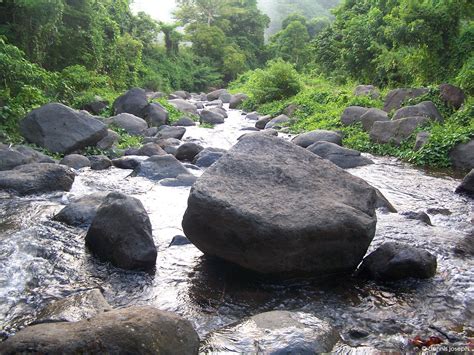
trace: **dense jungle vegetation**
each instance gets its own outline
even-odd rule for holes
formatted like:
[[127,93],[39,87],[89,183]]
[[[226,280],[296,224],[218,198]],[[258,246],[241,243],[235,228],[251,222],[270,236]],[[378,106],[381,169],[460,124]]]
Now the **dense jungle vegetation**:
[[[329,14],[329,9],[338,1],[316,1],[313,8],[308,1],[279,0],[277,6],[296,10],[281,21],[281,29],[265,41],[265,32],[270,24],[270,18],[260,10],[256,0],[177,0],[176,23],[158,23],[144,13],[133,14],[130,9],[131,0],[7,0],[0,4],[0,129],[9,140],[19,140],[16,130],[18,122],[30,109],[55,100],[79,109],[97,95],[111,102],[124,90],[137,86],[151,90],[169,92],[173,90],[202,91],[217,87],[229,86],[235,92],[244,92],[250,96],[244,107],[268,114],[279,114],[290,103],[299,106],[290,128],[295,132],[319,128],[339,129],[346,133],[345,144],[363,151],[395,155],[418,164],[444,167],[449,166],[448,152],[457,143],[465,141],[474,135],[474,3],[469,0],[345,0]],[[416,101],[431,100],[437,104],[445,119],[444,123],[434,123],[422,129],[432,132],[429,144],[416,153],[412,151],[413,137],[399,147],[371,143],[367,134],[358,127],[341,127],[339,120],[342,110],[351,105],[382,107],[381,98],[357,97],[352,94],[357,84],[373,84],[381,89],[381,97],[391,88],[427,86],[431,88],[429,93]],[[445,82],[460,86],[468,97],[464,105],[458,112],[439,100],[438,85]]]

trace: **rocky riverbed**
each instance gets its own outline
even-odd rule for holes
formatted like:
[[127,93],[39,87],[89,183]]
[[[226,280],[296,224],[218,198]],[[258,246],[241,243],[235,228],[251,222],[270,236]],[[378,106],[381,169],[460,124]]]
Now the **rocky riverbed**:
[[[200,338],[200,351],[266,352],[282,350],[303,352],[409,351],[415,348],[410,340],[435,338],[447,346],[467,347],[474,337],[474,262],[472,258],[473,228],[473,199],[455,192],[461,181],[444,174],[420,170],[394,159],[362,155],[354,151],[341,153],[336,137],[321,139],[330,142],[321,146],[310,135],[288,144],[293,136],[279,132],[285,143],[269,136],[277,134],[278,120],[274,120],[262,136],[244,138],[219,165],[182,164],[181,178],[151,178],[149,173],[110,167],[101,171],[85,167],[78,170],[70,191],[20,196],[3,191],[0,197],[0,266],[0,322],[4,339],[39,319],[46,307],[54,301],[92,289],[99,289],[112,309],[147,306],[174,313],[190,322]],[[102,261],[85,246],[88,223],[74,227],[51,218],[76,199],[95,193],[117,192],[137,199],[149,218],[153,243],[157,248],[156,270],[139,271],[125,270]],[[207,106],[206,120],[223,120],[212,128],[188,126],[177,145],[189,144],[180,150],[185,158],[197,143],[203,148],[230,150],[243,134],[254,134],[255,118],[223,104],[227,117],[215,111],[210,101],[198,102]],[[315,227],[331,220],[343,222],[321,228],[321,234],[339,236],[338,226],[357,220],[346,232],[357,239],[360,251],[343,244],[359,257],[333,269],[328,268],[331,258],[317,266],[317,277],[292,271],[314,271],[310,258],[323,258],[308,245]],[[394,252],[401,261],[392,265],[385,261],[382,267],[373,262],[365,268],[377,271],[377,277],[354,275],[323,278],[321,274],[355,269],[368,246],[367,255],[388,242],[402,243],[411,253]],[[225,250],[227,239],[215,250],[204,237],[227,233],[230,241],[240,237],[229,234],[233,229],[239,235],[252,233],[252,227],[261,238],[269,238],[269,250],[253,241],[250,254],[240,242]],[[192,183],[204,174],[193,191],[218,202],[208,211],[196,201],[198,211],[186,212]],[[335,164],[346,168],[347,161],[364,161],[345,171],[313,155],[317,151],[337,158]],[[351,254],[343,246],[328,242],[320,247],[335,255],[340,251],[344,262]],[[115,311],[109,311],[93,324],[114,323]],[[378,208],[376,194],[381,192],[392,205]],[[182,223],[184,214],[201,216],[204,221]],[[175,98],[183,110],[199,101]],[[221,259],[206,256],[183,236],[188,228],[187,235],[202,250]],[[236,258],[259,258],[251,252],[259,250],[262,259],[238,262]],[[177,322],[172,314],[155,315],[167,322]],[[125,335],[112,329],[109,343]],[[304,195],[296,195],[290,191],[292,187],[306,188]],[[190,342],[183,351],[194,352],[197,344]],[[254,212],[259,200],[281,205],[263,205]],[[276,227],[283,240],[271,239]],[[182,324],[191,339],[194,335],[186,322]],[[316,182],[296,180],[298,176],[313,178]],[[151,317],[155,311],[137,307]],[[317,214],[316,223],[311,224],[311,216]],[[285,272],[285,278],[270,271]],[[247,225],[249,214],[256,220]],[[253,193],[245,199],[244,190]],[[209,229],[203,229],[203,223],[210,223]],[[305,259],[305,248],[312,255]],[[164,159],[151,158],[153,164]],[[231,204],[240,200],[238,208]],[[281,215],[271,215],[277,209]],[[303,253],[291,255],[297,249]],[[156,156],[165,157],[159,150]],[[292,157],[285,161],[284,154]]]

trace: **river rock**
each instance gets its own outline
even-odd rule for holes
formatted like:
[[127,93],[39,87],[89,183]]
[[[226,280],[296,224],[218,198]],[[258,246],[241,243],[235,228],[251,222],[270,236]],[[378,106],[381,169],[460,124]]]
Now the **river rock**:
[[280,115],[276,117],[271,119],[265,126],[265,129],[271,129],[269,128],[276,129],[280,129],[284,126],[290,122],[290,118],[288,116],[284,115]]
[[155,137],[159,139],[167,139],[172,138],[176,139],[181,140],[186,132],[186,128],[182,127],[176,127],[164,125],[160,127],[159,128],[158,132]]
[[468,170],[474,169],[474,139],[472,139],[466,143],[462,143],[455,146],[449,153],[449,157],[454,168],[461,170],[470,171]]
[[220,124],[224,123],[225,119],[223,115],[219,113],[204,109],[200,113],[200,119],[201,123],[214,124]]
[[16,191],[18,194],[23,195],[46,193],[56,191],[69,191],[74,181],[75,175],[71,169],[62,165],[46,163],[32,163],[18,166],[11,170],[5,171],[0,171],[0,189]]
[[90,167],[91,163],[89,159],[85,156],[78,154],[69,154],[71,155],[66,155],[58,164],[65,165],[74,169],[78,170],[85,167]]
[[199,347],[199,338],[190,322],[172,313],[161,311],[149,306],[141,306],[114,310],[101,313],[90,319],[74,322],[62,322],[42,324],[27,327],[12,337],[0,344],[0,353],[6,355],[24,353],[51,354],[179,354],[197,354]]
[[148,102],[146,94],[144,90],[140,88],[134,88],[129,90],[114,101],[113,106],[114,114],[117,115],[123,113],[127,113],[132,114],[139,117],[144,117],[144,109],[148,106]]
[[375,108],[371,108],[365,113],[360,117],[360,121],[364,130],[368,132],[370,132],[371,129],[374,123],[374,122],[383,121],[390,121],[388,115],[385,111]]
[[336,144],[329,142],[321,141],[310,145],[307,149],[322,158],[330,161],[341,168],[346,169],[372,164],[375,163],[370,159],[362,156],[360,152],[352,149],[344,148]]
[[376,208],[379,209],[385,210],[387,212],[391,213],[395,213],[399,212],[397,210],[388,199],[384,196],[380,190],[376,189],[377,199],[376,204]]
[[230,93],[226,92],[224,93],[223,93],[217,98],[220,100],[224,103],[230,103],[231,99],[232,99],[232,95]]
[[18,145],[20,146],[15,146],[14,149],[30,159],[30,163],[56,163],[56,161],[50,157],[38,151],[37,151],[30,147],[23,145]]
[[171,94],[174,95],[182,99],[186,99],[184,100],[191,98],[191,96],[188,92],[184,91],[180,90],[182,91],[176,91]]
[[180,99],[175,99],[173,100],[169,100],[168,102],[172,105],[178,110],[182,112],[197,115],[197,109],[195,105],[187,101]]
[[108,128],[107,134],[103,139],[98,142],[96,146],[100,149],[103,150],[111,149],[114,145],[120,141],[120,135],[114,131],[109,129]]
[[258,129],[265,129],[265,127],[272,119],[273,118],[269,115],[261,117],[256,123],[255,126]]
[[165,186],[172,187],[176,187],[191,186],[196,182],[197,178],[196,176],[189,174],[181,174],[174,178],[168,178],[160,180],[160,185]]
[[98,289],[93,289],[77,293],[68,297],[53,302],[49,304],[40,311],[34,324],[42,323],[59,322],[77,322],[91,318],[103,312],[104,312],[113,310]]
[[148,91],[150,92],[146,92],[146,95],[148,100],[152,100],[156,99],[165,98],[167,95],[165,93],[161,92],[157,91],[159,92]]
[[250,112],[252,113],[248,113],[245,117],[245,119],[253,121],[258,121],[260,119],[260,115],[256,112]]
[[244,94],[238,93],[240,94],[233,95],[230,101],[229,106],[230,109],[237,109],[244,101],[248,99],[248,96]]
[[141,202],[137,199],[117,192],[112,192],[107,195],[104,201],[99,207],[86,236],[86,244],[91,252],[103,261],[108,261],[117,267],[130,270],[149,270],[155,268],[157,253],[157,249],[154,243],[152,233],[152,227],[147,213]]
[[402,141],[410,137],[417,128],[427,123],[431,120],[426,117],[409,117],[391,121],[379,121],[374,123],[370,132],[370,137],[372,141],[383,144],[392,143],[396,145],[400,145]]
[[420,149],[428,143],[430,135],[430,133],[425,131],[421,131],[423,132],[419,132],[416,137],[414,146],[413,150],[416,151],[420,150]]
[[139,156],[147,156],[149,157],[157,155],[166,155],[167,153],[163,150],[159,144],[155,143],[146,143],[138,150],[136,155]]
[[372,85],[359,85],[355,88],[354,92],[354,96],[367,96],[373,99],[376,99],[380,97],[380,93],[377,87],[376,87]]
[[434,103],[430,101],[425,101],[416,105],[404,107],[397,110],[394,115],[392,119],[397,120],[402,118],[413,117],[427,117],[435,121],[442,122],[443,118]]
[[441,99],[449,105],[455,108],[456,110],[460,108],[465,101],[466,96],[462,89],[450,84],[444,83],[439,86],[440,93]]
[[343,112],[341,116],[341,123],[344,125],[351,125],[357,122],[360,122],[361,117],[369,110],[369,108],[357,106],[351,106],[346,108]]
[[330,142],[338,145],[342,145],[342,137],[339,133],[331,131],[323,130],[317,130],[301,134],[292,139],[293,143],[304,148],[306,148],[313,144],[317,142]]
[[89,195],[83,196],[79,198],[74,200],[53,217],[53,220],[59,221],[72,226],[89,226],[94,218],[96,214],[98,208],[106,198],[107,193],[102,192],[98,192]]
[[457,242],[455,246],[453,251],[457,254],[463,256],[474,256],[474,231],[471,231],[471,233],[465,236],[460,240]]
[[231,348],[233,352],[245,354],[311,354],[330,353],[333,348],[339,340],[339,336],[336,330],[328,323],[308,313],[293,311],[286,311],[276,310],[255,315],[238,323],[234,324],[213,332],[204,339],[200,349],[201,353],[217,353],[228,352]]
[[193,163],[199,167],[203,167],[206,168],[212,165],[226,153],[226,150],[218,148],[205,148],[195,156],[193,160]]
[[169,114],[167,110],[163,106],[158,103],[150,103],[144,110],[144,114],[143,116],[147,123],[151,127],[159,127],[168,124],[169,118]]
[[390,112],[397,109],[401,108],[404,102],[409,99],[419,97],[428,93],[430,89],[424,88],[399,88],[401,89],[396,89],[389,92],[386,96],[383,111]]
[[142,135],[144,131],[148,128],[147,122],[143,119],[132,114],[126,113],[122,113],[112,117],[108,119],[109,125],[112,125],[124,130],[127,133],[131,135]]
[[105,124],[88,114],[76,111],[64,105],[56,103],[50,103],[32,111],[20,123],[20,129],[23,136],[30,142],[56,153],[67,153],[85,148],[89,146],[94,146],[107,135],[107,128]]
[[215,256],[261,273],[284,274],[291,272],[311,273],[322,276],[337,273],[351,272],[362,259],[375,233],[376,217],[375,212],[376,192],[369,184],[308,151],[282,139],[265,136],[252,136],[241,140],[200,177],[191,190],[182,225],[186,236],[205,254]]
[[266,130],[247,133],[244,134],[236,139],[239,141],[244,138],[258,135],[272,136],[277,137],[279,133],[278,132],[276,129],[264,129]]
[[147,157],[145,156],[139,156],[131,155],[129,156],[125,156],[115,159],[112,160],[112,164],[117,168],[124,169],[130,169],[132,170],[136,168],[139,164],[147,159]]
[[228,93],[226,89],[220,89],[211,92],[207,94],[207,101],[213,101],[219,99],[219,97],[223,94],[224,94]]
[[227,111],[223,108],[219,107],[213,107],[215,108],[211,108],[209,111],[220,114],[221,115],[225,118],[229,118],[228,117]]
[[411,277],[423,279],[432,277],[436,274],[437,262],[436,257],[427,251],[410,245],[401,244],[393,242],[386,242],[364,259],[359,270],[359,275],[365,277],[376,280],[385,281],[395,281]]
[[195,156],[201,152],[204,148],[200,145],[195,143],[189,142],[191,143],[184,143],[183,145],[179,146],[176,152],[175,156],[178,160],[185,161],[190,161],[192,162]]
[[106,109],[109,104],[110,103],[106,100],[105,100],[98,96],[96,96],[93,100],[86,104],[82,106],[81,110],[85,110],[87,111],[93,115],[99,115],[102,111]]
[[151,157],[143,162],[134,170],[133,175],[145,177],[152,180],[160,180],[168,178],[176,178],[182,174],[189,174],[185,167],[173,156],[168,154],[164,156],[155,156]]
[[290,104],[281,112],[289,117],[293,117],[295,113],[300,107],[298,105],[294,104]]
[[195,126],[196,124],[191,118],[185,117],[183,117],[179,119],[179,120],[172,124],[172,126],[183,126],[181,127]]
[[185,236],[179,235],[177,235],[173,237],[168,247],[177,246],[179,246],[191,244],[191,243]]
[[401,213],[405,218],[415,220],[421,221],[427,225],[432,226],[432,223],[430,218],[425,212],[421,211],[406,211]]
[[94,170],[104,170],[109,168],[113,165],[112,164],[111,160],[107,157],[103,155],[92,155],[94,156],[89,156],[89,160],[91,164],[91,169]]
[[472,169],[464,178],[460,185],[456,188],[456,192],[459,193],[464,193],[473,197],[474,197],[474,169]]
[[223,108],[223,102],[220,100],[216,100],[208,102],[204,105],[207,107],[216,108]]
[[31,162],[31,159],[19,152],[15,150],[10,149],[0,149],[0,171],[9,170],[13,169],[17,166],[27,164]]

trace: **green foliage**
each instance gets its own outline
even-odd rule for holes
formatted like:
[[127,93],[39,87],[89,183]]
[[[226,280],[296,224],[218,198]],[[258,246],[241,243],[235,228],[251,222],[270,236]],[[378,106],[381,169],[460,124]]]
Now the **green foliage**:
[[156,102],[157,102],[163,106],[168,112],[169,114],[169,123],[171,124],[176,122],[180,119],[185,116],[188,117],[197,122],[199,117],[191,113],[185,114],[177,109],[172,105],[164,98],[160,98],[162,99],[158,99],[152,100]]
[[215,125],[211,123],[209,123],[203,122],[205,123],[200,123],[198,127],[202,128],[213,129],[215,128]]

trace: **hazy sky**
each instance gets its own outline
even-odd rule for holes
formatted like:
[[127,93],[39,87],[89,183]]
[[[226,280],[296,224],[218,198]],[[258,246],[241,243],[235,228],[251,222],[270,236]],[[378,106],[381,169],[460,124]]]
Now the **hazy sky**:
[[175,6],[174,0],[134,0],[132,6],[132,10],[136,13],[140,11],[146,12],[148,14],[153,18],[160,21],[168,22],[172,20],[171,13]]

